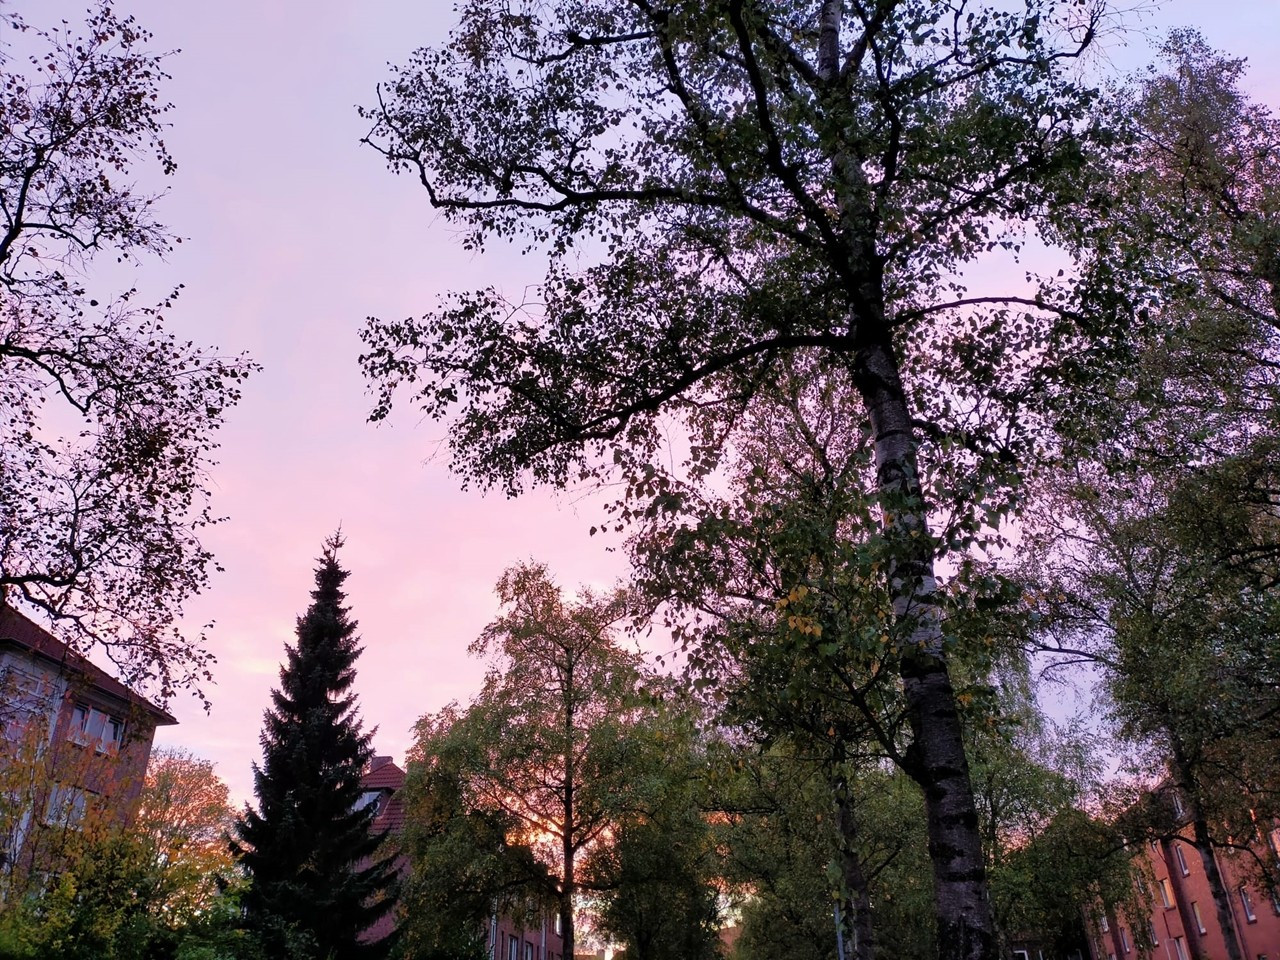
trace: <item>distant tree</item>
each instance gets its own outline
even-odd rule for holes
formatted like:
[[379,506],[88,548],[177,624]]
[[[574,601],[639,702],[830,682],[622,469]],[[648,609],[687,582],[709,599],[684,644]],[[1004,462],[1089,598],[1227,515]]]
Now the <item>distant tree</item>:
[[[585,592],[575,600],[567,599],[542,564],[524,564],[506,570],[496,587],[503,611],[471,646],[472,653],[492,657],[482,690],[465,710],[451,709],[421,721],[415,756],[428,769],[450,769],[445,789],[460,791],[454,800],[438,793],[425,797],[432,804],[452,804],[462,817],[460,831],[473,838],[503,837],[502,846],[482,846],[475,852],[476,871],[493,869],[505,875],[508,901],[552,905],[560,920],[566,957],[572,956],[576,934],[575,913],[585,883],[580,869],[585,857],[610,838],[637,801],[640,777],[652,757],[652,705],[640,692],[644,680],[639,657],[618,647],[614,628],[627,611],[623,595]],[[442,840],[465,839],[456,831],[441,836]],[[411,919],[417,908],[409,902],[404,909]]]
[[98,253],[126,262],[167,251],[173,237],[152,215],[155,198],[134,186],[140,163],[153,158],[164,175],[176,169],[161,137],[167,105],[161,94],[163,56],[146,50],[151,35],[105,2],[96,2],[82,28],[34,29],[7,7],[0,11],[0,117],[0,436],[0,597],[40,609],[81,648],[98,643],[132,681],[151,680],[160,698],[208,679],[209,653],[179,623],[184,602],[206,586],[213,559],[198,537],[214,521],[206,491],[215,433],[253,365],[243,357],[221,357],[176,338],[163,323],[173,297],[156,307],[138,306],[135,293],[92,293],[86,271]]
[[[1149,774],[1169,779],[1186,810],[1185,822],[1174,816],[1168,802],[1138,802],[1126,820],[1135,838],[1168,838],[1189,825],[1224,931],[1235,929],[1229,898],[1214,851],[1255,835],[1255,821],[1279,814],[1277,662],[1280,655],[1280,522],[1280,443],[1280,119],[1239,90],[1245,63],[1214,52],[1192,31],[1171,34],[1157,63],[1130,85],[1120,100],[1137,134],[1116,175],[1106,213],[1095,225],[1160,290],[1132,363],[1077,404],[1058,435],[1064,465],[1038,486],[1025,541],[1027,577],[1047,648],[1061,662],[1095,662],[1122,736],[1145,751]],[[1236,937],[1226,936],[1227,956],[1240,955]]]
[[171,896],[164,908],[168,915],[189,922],[211,909],[228,891],[240,887],[240,869],[230,849],[230,832],[234,824],[234,813],[229,804],[227,786],[216,774],[213,763],[178,748],[156,748],[150,758],[134,828],[151,844],[168,877]]
[[358,624],[349,619],[342,586],[348,575],[336,559],[342,540],[336,535],[327,540],[316,573],[311,607],[297,622],[297,644],[289,647],[261,736],[263,759],[255,768],[256,809],[247,806],[236,823],[235,850],[252,881],[243,898],[246,923],[270,956],[348,960],[385,955],[387,942],[364,942],[361,934],[393,907],[394,868],[389,858],[378,854],[382,839],[371,831],[374,809],[359,805],[361,773],[372,755],[371,734],[362,730],[351,688],[355,678],[354,663],[361,651],[355,633]]
[[598,845],[584,866],[585,887],[597,892],[594,898],[595,929],[621,947],[632,960],[715,960],[719,955],[719,932],[722,920],[719,898],[721,885],[712,826],[709,822],[707,768],[710,758],[702,727],[702,713],[691,700],[655,678],[649,683],[652,691],[662,690],[643,726],[644,740],[636,744],[628,801],[613,830],[612,843]]
[[453,706],[418,721],[403,796],[406,813],[405,825],[396,842],[409,864],[400,895],[399,951],[409,960],[486,960],[487,926],[495,911],[534,923],[542,917],[527,917],[532,903],[537,911],[553,901],[553,881],[534,855],[520,819],[500,807],[469,804],[469,773],[477,764],[476,750],[483,750],[486,744],[469,739],[457,725],[464,715]]

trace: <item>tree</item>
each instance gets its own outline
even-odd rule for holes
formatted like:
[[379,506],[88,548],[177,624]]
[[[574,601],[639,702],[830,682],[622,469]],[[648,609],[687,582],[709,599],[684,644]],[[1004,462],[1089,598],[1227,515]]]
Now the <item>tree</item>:
[[202,956],[251,956],[252,948],[235,928],[239,920],[237,870],[227,848],[225,831],[229,821],[226,786],[212,773],[212,765],[179,751],[159,751],[149,767],[138,817],[125,821],[111,804],[88,802],[79,810],[71,804],[61,821],[42,814],[35,825],[26,817],[31,810],[49,810],[46,786],[70,772],[44,763],[44,758],[19,749],[8,759],[3,772],[4,809],[0,809],[0,830],[14,825],[6,820],[17,814],[20,828],[40,838],[39,851],[29,849],[20,862],[6,863],[0,907],[0,958],[28,960],[50,956],[112,960],[194,960]]
[[458,724],[467,717],[452,706],[418,721],[404,792],[405,823],[397,842],[407,861],[407,873],[400,893],[401,913],[399,940],[403,955],[414,960],[487,960],[486,924],[496,912],[528,919],[530,903],[539,908],[550,901],[553,881],[535,857],[520,819],[502,808],[475,806],[469,800],[469,772],[477,766],[485,744],[472,741]]
[[383,956],[387,942],[363,942],[361,934],[391,909],[394,869],[389,857],[377,855],[382,839],[371,831],[374,809],[359,804],[361,774],[372,755],[371,734],[362,730],[352,689],[358,655],[357,624],[349,619],[342,587],[348,575],[336,558],[343,541],[336,535],[327,540],[317,568],[311,606],[297,624],[297,645],[287,647],[287,660],[264,720],[262,765],[255,765],[256,810],[247,806],[237,822],[234,849],[252,881],[244,897],[245,921],[270,956],[342,959]]
[[1023,465],[1032,452],[1024,433],[972,430],[967,414],[1022,405],[1059,377],[1058,365],[1126,319],[1104,295],[1076,305],[1067,283],[969,295],[959,276],[968,262],[997,247],[1016,248],[1025,226],[1057,240],[1053,219],[1083,194],[1077,182],[1091,147],[1105,137],[1089,115],[1095,96],[1064,68],[1095,39],[1101,14],[1092,4],[1037,2],[1019,11],[892,0],[729,0],[708,4],[569,0],[554,4],[472,0],[446,47],[422,51],[381,91],[369,139],[394,169],[418,176],[433,205],[464,227],[467,246],[518,236],[552,255],[536,304],[512,305],[494,289],[455,294],[422,320],[369,323],[363,364],[381,392],[372,416],[384,417],[401,386],[429,416],[452,416],[453,465],[466,482],[499,483],[515,493],[525,480],[559,483],[620,468],[646,510],[665,510],[672,493],[645,470],[673,425],[718,413],[719,437],[708,446],[692,430],[691,465],[708,471],[740,413],[776,378],[784,357],[805,350],[848,372],[871,430],[877,501],[894,620],[907,642],[899,673],[927,810],[940,947],[947,958],[990,957],[994,948],[981,851],[940,611],[931,515],[954,505],[929,502],[920,485],[921,453],[972,467],[958,508],[1006,512],[1017,490],[982,475],[993,464]]
[[632,960],[715,960],[719,955],[721,917],[714,833],[709,822],[707,779],[712,744],[702,730],[702,711],[671,684],[660,684],[655,677],[649,684],[651,693],[660,693],[640,734],[648,741],[637,744],[627,803],[612,831],[612,843],[598,845],[585,864],[586,887],[595,893],[595,929],[621,946]]
[[[559,917],[566,958],[574,954],[576,905],[584,884],[579,870],[583,858],[608,839],[636,798],[637,776],[652,752],[647,721],[653,712],[639,692],[644,679],[639,658],[619,648],[612,632],[626,610],[624,595],[583,592],[577,600],[567,600],[541,564],[524,564],[507,569],[496,587],[503,611],[471,646],[472,653],[494,658],[482,690],[466,710],[422,719],[416,753],[429,769],[454,768],[467,830],[479,838],[501,832],[507,856],[497,867],[507,875],[508,902],[553,903]],[[493,847],[477,849],[477,871],[496,853]],[[512,855],[523,869],[512,872]]]
[[164,175],[176,169],[160,135],[168,105],[160,96],[163,56],[147,51],[150,34],[103,2],[91,9],[81,33],[68,26],[38,31],[7,11],[0,19],[29,54],[23,62],[8,41],[0,50],[0,350],[0,586],[0,597],[37,607],[82,646],[100,644],[132,682],[153,679],[161,698],[207,679],[211,656],[178,626],[184,602],[206,586],[213,560],[198,536],[213,521],[205,489],[217,428],[239,395],[239,383],[254,367],[244,357],[224,358],[177,339],[163,323],[174,296],[155,307],[138,306],[134,290],[115,296],[91,291],[85,271],[100,252],[126,262],[166,252],[173,237],[151,214],[155,199],[130,185],[140,161],[154,158]]
[[[1028,577],[1053,656],[1097,663],[1122,735],[1145,749],[1182,799],[1224,932],[1234,930],[1232,911],[1213,849],[1255,834],[1254,818],[1275,813],[1277,727],[1274,670],[1280,615],[1275,562],[1280,546],[1276,522],[1277,434],[1280,387],[1276,333],[1280,283],[1280,223],[1276,211],[1280,122],[1237,89],[1244,63],[1222,57],[1191,32],[1177,32],[1165,43],[1161,63],[1140,77],[1120,99],[1138,134],[1116,177],[1115,202],[1097,224],[1159,291],[1131,364],[1075,409],[1074,423],[1058,437],[1065,466],[1044,481],[1027,552]],[[1145,803],[1126,819],[1140,836],[1169,839],[1183,828],[1166,803]],[[1226,949],[1235,958],[1239,946],[1229,934]]]
[[[1213,848],[1235,846],[1234,838],[1253,836],[1257,819],[1279,815],[1274,760],[1280,741],[1272,666],[1280,649],[1280,598],[1261,590],[1247,567],[1225,566],[1216,560],[1214,545],[1181,525],[1165,482],[1123,474],[1111,479],[1097,469],[1060,486],[1027,564],[1038,571],[1034,601],[1042,615],[1048,650],[1054,657],[1096,663],[1121,735],[1149,750],[1184,803],[1223,931],[1234,930],[1229,895],[1219,870]],[[1183,826],[1167,804],[1150,805],[1138,839],[1171,839]]]
[[151,754],[134,828],[146,838],[171,880],[172,896],[164,906],[167,915],[190,922],[210,910],[229,888],[237,887],[239,869],[228,843],[235,816],[228,802],[228,787],[215,773],[213,763],[177,748],[158,748]]

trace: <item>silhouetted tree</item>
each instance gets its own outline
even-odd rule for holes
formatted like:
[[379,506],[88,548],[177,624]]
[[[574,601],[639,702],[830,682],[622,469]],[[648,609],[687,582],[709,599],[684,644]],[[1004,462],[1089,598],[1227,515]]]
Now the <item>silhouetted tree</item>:
[[253,882],[244,899],[246,921],[269,956],[341,959],[384,956],[387,942],[361,943],[361,934],[391,909],[394,874],[390,859],[376,856],[380,840],[370,829],[375,809],[359,805],[361,772],[371,756],[370,733],[363,732],[351,689],[355,676],[354,663],[360,652],[355,622],[349,619],[342,586],[348,575],[336,559],[342,540],[336,535],[327,541],[316,572],[312,606],[298,622],[296,646],[291,646],[262,732],[263,762],[254,768],[258,810],[247,807],[235,828],[239,841],[235,846]]

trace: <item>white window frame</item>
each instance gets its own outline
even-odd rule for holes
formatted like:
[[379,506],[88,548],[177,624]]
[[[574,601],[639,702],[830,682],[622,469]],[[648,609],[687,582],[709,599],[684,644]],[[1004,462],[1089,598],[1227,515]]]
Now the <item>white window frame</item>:
[[1172,887],[1169,878],[1165,877],[1158,881],[1162,905],[1167,909],[1171,908],[1175,905]]
[[1255,923],[1257,919],[1256,913],[1251,898],[1246,887],[1242,885],[1238,890],[1240,900],[1246,919],[1248,923]]
[[76,785],[55,783],[49,794],[46,803],[44,822],[47,826],[81,829],[88,811],[89,792]]
[[1191,904],[1191,910],[1198,932],[1203,935],[1207,932],[1201,914],[1198,902],[1193,901]]
[[1151,945],[1156,947],[1160,942],[1158,935],[1155,922],[1153,918],[1148,920],[1148,932],[1150,937]]
[[71,741],[83,746],[93,745],[96,752],[113,754],[118,752],[123,745],[125,729],[124,720],[84,703],[76,703],[73,707],[68,737]]
[[1172,939],[1176,956],[1176,960],[1189,960],[1184,938],[1175,936]]
[[1183,877],[1190,876],[1190,870],[1185,857],[1182,843],[1175,841],[1173,845],[1175,857]]

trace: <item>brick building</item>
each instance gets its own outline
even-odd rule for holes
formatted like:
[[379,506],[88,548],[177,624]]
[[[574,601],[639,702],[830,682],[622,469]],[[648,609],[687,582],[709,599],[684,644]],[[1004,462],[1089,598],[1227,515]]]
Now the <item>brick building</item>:
[[0,863],[9,874],[17,867],[37,867],[46,834],[81,826],[89,817],[124,820],[135,814],[157,726],[176,724],[171,714],[146,700],[71,649],[22,614],[0,602],[0,811]]
[[[1200,854],[1191,841],[1192,832],[1189,823],[1174,837],[1147,842],[1141,849],[1141,872],[1151,885],[1140,900],[1150,908],[1134,918],[1117,912],[1093,912],[1088,924],[1092,960],[1227,960],[1226,936],[1234,936],[1244,960],[1280,960],[1280,896],[1259,886],[1254,853],[1269,858],[1274,865],[1280,852],[1280,829],[1273,829],[1252,852],[1215,850],[1214,855],[1228,894],[1234,931],[1222,929]],[[1182,806],[1175,793],[1169,795],[1175,814],[1182,817]]]

